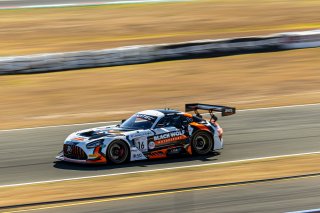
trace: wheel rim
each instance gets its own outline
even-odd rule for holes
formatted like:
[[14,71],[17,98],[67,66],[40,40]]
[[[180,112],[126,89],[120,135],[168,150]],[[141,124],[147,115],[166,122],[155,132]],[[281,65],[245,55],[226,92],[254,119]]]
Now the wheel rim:
[[209,152],[211,147],[211,145],[210,141],[209,136],[202,134],[197,136],[196,136],[194,140],[194,148],[198,154],[205,154]]
[[203,136],[198,136],[196,139],[195,147],[200,150],[204,148],[206,144],[206,141]]
[[117,163],[121,163],[125,161],[127,157],[128,154],[126,145],[122,143],[117,142],[113,144],[112,144],[109,150],[109,157],[112,162]]

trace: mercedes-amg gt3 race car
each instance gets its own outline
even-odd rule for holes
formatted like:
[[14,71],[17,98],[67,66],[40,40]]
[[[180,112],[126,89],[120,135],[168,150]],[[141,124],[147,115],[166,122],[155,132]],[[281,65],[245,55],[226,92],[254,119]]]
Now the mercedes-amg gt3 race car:
[[[57,160],[79,163],[105,163],[110,162],[115,164],[119,164],[128,161],[133,161],[149,159],[167,158],[171,156],[184,154],[191,155],[205,155],[211,152],[219,150],[223,148],[222,129],[217,122],[217,118],[212,112],[221,112],[222,116],[235,115],[236,109],[231,107],[203,104],[186,104],[185,108],[185,112],[194,111],[195,115],[170,109],[150,110],[142,111],[135,114],[120,124],[111,126],[106,126],[83,130],[73,133],[67,137],[63,145],[63,149],[56,158]],[[207,110],[210,115],[210,120],[204,120],[198,110]]]

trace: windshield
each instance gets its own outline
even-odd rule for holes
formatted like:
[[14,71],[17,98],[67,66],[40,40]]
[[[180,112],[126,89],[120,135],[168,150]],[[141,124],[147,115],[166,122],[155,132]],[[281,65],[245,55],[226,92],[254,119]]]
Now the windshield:
[[157,118],[158,117],[154,116],[143,114],[136,114],[132,116],[119,126],[122,128],[135,129],[150,129]]

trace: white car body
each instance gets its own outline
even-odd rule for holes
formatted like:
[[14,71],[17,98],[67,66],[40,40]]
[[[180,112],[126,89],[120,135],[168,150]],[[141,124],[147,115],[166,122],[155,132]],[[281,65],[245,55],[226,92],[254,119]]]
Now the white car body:
[[[79,163],[105,163],[109,161],[108,156],[108,150],[111,143],[115,141],[121,141],[125,142],[129,149],[128,161],[133,161],[168,157],[175,154],[192,154],[191,146],[193,134],[197,131],[206,131],[206,134],[212,137],[213,144],[210,151],[216,151],[223,148],[222,129],[216,122],[208,121],[197,117],[187,113],[173,110],[145,110],[135,114],[121,125],[104,126],[78,131],[69,135],[64,142],[64,150],[55,158],[58,160]],[[134,125],[148,124],[151,127],[136,128],[134,129],[126,128],[126,123]],[[135,123],[130,122],[135,118]],[[172,123],[176,125],[169,125]]]

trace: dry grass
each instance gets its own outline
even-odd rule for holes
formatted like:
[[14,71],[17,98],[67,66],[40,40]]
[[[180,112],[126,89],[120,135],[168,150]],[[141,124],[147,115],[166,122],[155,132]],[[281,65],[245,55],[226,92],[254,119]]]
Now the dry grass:
[[[309,49],[283,52],[246,55],[219,58],[164,62],[140,65],[83,70],[70,72],[33,75],[0,76],[0,129],[56,124],[111,120],[122,118],[131,111],[169,106],[182,109],[185,102],[203,102],[229,105],[243,108],[320,102],[320,63],[319,59],[320,49]],[[308,0],[304,1],[294,0],[274,1],[270,0],[258,1],[247,0],[229,1],[208,0],[195,2],[134,5],[25,10],[0,11],[0,35],[1,45],[0,56],[9,55],[108,48],[126,45],[182,41],[186,40],[260,34],[290,30],[319,28],[320,1]],[[308,173],[318,171],[320,156],[317,155],[243,164],[237,164],[127,176],[102,178],[68,182],[9,188],[2,188],[0,192],[0,205],[5,205],[92,196],[107,195],[171,188],[194,186]],[[78,185],[86,185],[86,191]]]
[[10,76],[0,76],[0,92],[1,96],[0,113],[0,129],[33,126],[112,120],[124,118],[132,112],[153,108],[171,107],[183,110],[184,104],[188,102],[199,102],[230,105],[239,108],[261,107],[320,102],[320,62],[319,58],[320,52],[319,48],[259,54],[242,55],[218,58],[177,61],[83,70],[58,73]]
[[124,175],[113,177],[104,177],[71,181],[58,182],[54,183],[23,186],[5,188],[1,188],[0,195],[0,206],[13,205],[28,203],[80,198],[100,196],[112,195],[170,189],[226,183],[262,179],[289,176],[320,172],[320,154],[295,157],[289,157],[248,162],[246,163],[233,163],[221,165],[204,166],[202,167],[178,169],[158,172],[153,172],[136,174]]
[[184,41],[194,39],[217,38],[233,36],[265,34],[273,32],[320,28],[320,1],[308,0],[285,0],[281,1],[269,0],[258,1],[248,0],[202,0],[193,2],[150,4],[124,5],[46,9],[33,9],[0,11],[0,39],[1,43],[0,56],[36,53],[70,51],[107,48],[129,45]]
[[[233,105],[239,108],[320,102],[319,49],[309,49],[284,52],[237,56],[221,58],[166,62],[141,65],[92,69],[62,73],[43,74],[28,76],[0,76],[0,129],[70,123],[110,120],[122,118],[137,110],[164,107],[182,108],[184,103],[194,101]],[[266,0],[262,1],[242,0],[202,0],[193,2],[86,7],[50,9],[35,9],[0,11],[0,36],[1,44],[0,55],[8,55],[93,49],[98,49],[125,45],[181,41],[193,39],[215,38],[231,36],[261,34],[271,32],[319,27],[320,1],[308,0],[304,1],[294,0],[278,1]]]

